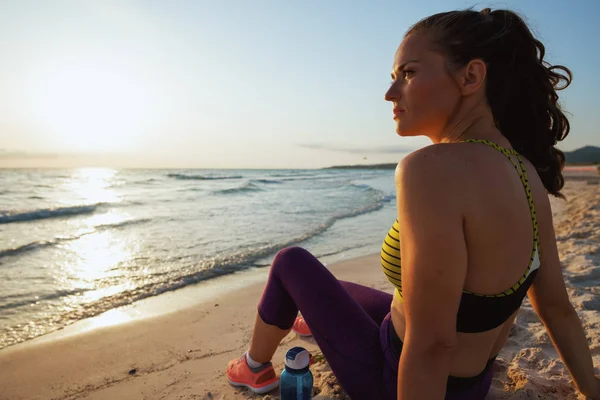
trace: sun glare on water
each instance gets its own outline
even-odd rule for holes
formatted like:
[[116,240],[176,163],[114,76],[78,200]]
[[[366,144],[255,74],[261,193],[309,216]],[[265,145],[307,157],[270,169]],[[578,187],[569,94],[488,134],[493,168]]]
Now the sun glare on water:
[[86,204],[103,203],[117,203],[121,201],[121,198],[112,187],[115,183],[116,170],[107,168],[81,168],[72,173],[71,179],[67,180],[63,186],[64,192],[68,197],[64,202],[82,203]]
[[140,250],[135,235],[129,235],[118,227],[134,218],[124,210],[118,209],[102,208],[107,204],[117,204],[122,200],[113,187],[119,180],[116,170],[101,168],[83,168],[73,172],[60,191],[66,196],[65,202],[69,201],[73,204],[97,206],[91,215],[67,221],[73,228],[77,239],[68,241],[62,244],[63,253],[61,264],[60,280],[64,288],[68,290],[86,289],[80,295],[72,296],[65,301],[68,307],[74,307],[80,303],[91,303],[105,297],[115,295],[127,290],[135,289],[136,283],[128,274],[127,268],[123,268]]

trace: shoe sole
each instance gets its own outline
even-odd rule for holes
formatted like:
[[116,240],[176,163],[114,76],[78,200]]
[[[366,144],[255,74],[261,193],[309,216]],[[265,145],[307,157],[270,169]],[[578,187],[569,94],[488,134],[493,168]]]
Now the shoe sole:
[[293,332],[299,336],[304,337],[308,337],[312,336],[312,333],[304,334],[299,333],[298,331],[292,329]]
[[228,382],[233,386],[238,387],[245,387],[254,393],[259,394],[264,394],[269,392],[273,390],[279,386],[279,380],[277,380],[272,383],[258,388],[250,386],[250,385],[245,383],[235,382],[227,378]]

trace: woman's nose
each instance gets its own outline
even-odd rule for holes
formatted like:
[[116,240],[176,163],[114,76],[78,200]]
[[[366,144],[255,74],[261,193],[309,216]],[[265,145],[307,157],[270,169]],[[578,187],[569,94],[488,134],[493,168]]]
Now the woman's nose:
[[399,97],[398,89],[397,89],[395,84],[393,82],[392,84],[386,92],[384,96],[384,100],[389,101],[396,101]]

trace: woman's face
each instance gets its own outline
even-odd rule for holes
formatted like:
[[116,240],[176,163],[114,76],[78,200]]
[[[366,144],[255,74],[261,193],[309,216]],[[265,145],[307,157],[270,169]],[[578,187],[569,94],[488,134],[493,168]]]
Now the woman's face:
[[453,77],[448,71],[445,60],[441,53],[432,50],[432,46],[426,34],[417,32],[409,35],[403,41],[395,54],[392,72],[392,83],[385,95],[385,100],[392,102],[397,133],[401,136],[410,136],[425,135],[431,138],[436,138],[441,136],[449,121],[457,110],[461,96],[460,92]]

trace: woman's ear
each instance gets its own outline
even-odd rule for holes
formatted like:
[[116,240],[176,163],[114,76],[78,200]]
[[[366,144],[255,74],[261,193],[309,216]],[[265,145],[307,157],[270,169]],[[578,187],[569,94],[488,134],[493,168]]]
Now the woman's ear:
[[487,72],[487,67],[484,61],[480,59],[472,59],[467,65],[460,69],[457,78],[458,85],[462,95],[467,96],[475,93],[481,89],[484,85]]

